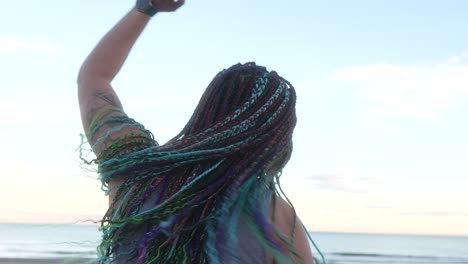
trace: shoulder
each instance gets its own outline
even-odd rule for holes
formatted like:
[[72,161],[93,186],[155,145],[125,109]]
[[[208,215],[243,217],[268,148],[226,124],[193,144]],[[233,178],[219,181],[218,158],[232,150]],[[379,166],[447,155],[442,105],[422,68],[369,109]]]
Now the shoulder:
[[314,264],[310,246],[306,232],[303,227],[303,224],[299,218],[296,214],[295,210],[281,197],[275,196],[273,206],[274,206],[272,215],[275,225],[286,237],[292,241],[295,249],[301,256],[305,264]]

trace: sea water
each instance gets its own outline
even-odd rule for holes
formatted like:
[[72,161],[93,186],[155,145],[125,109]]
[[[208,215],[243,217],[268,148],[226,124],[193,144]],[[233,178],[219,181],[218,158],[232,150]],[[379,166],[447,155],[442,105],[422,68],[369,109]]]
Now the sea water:
[[84,258],[96,256],[96,248],[99,242],[100,234],[97,226],[85,225],[49,225],[27,224],[0,224],[0,258],[63,258],[82,257]]
[[456,236],[398,235],[368,234],[338,233],[311,233],[312,237],[324,254],[328,264],[380,263],[385,264],[393,263],[406,264],[422,263],[427,264],[468,264],[468,237]]
[[[329,233],[312,232],[311,236],[324,254],[328,264],[361,264],[371,263],[388,264],[392,263],[407,264],[423,263],[428,264],[468,264],[468,237],[445,236],[395,235],[371,234]],[[96,248],[99,242],[100,236],[97,226],[85,225],[46,225],[0,224],[0,258],[92,258],[96,257]],[[314,255],[318,258],[318,253],[314,250]]]

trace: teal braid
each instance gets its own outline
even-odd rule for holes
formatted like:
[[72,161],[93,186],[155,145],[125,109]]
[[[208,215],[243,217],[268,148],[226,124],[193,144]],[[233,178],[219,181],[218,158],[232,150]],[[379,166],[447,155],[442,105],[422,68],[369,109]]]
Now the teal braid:
[[[93,123],[86,136],[96,142],[93,147],[105,145],[99,156],[90,163],[98,163],[98,172],[105,191],[110,192],[109,182],[121,182],[115,189],[115,197],[102,221],[101,229],[103,233],[102,242],[98,249],[101,263],[239,263],[239,242],[236,233],[239,222],[242,218],[259,244],[280,263],[290,263],[299,256],[287,236],[276,229],[270,218],[271,197],[278,193],[276,179],[292,154],[292,135],[296,122],[295,108],[296,96],[291,84],[276,74],[252,63],[235,65],[219,73],[208,86],[192,116],[181,132],[165,144],[158,145],[151,134],[142,125],[122,114],[117,116],[103,113],[101,119]],[[108,143],[112,135],[127,128],[139,131]],[[95,139],[99,131],[107,131]]]

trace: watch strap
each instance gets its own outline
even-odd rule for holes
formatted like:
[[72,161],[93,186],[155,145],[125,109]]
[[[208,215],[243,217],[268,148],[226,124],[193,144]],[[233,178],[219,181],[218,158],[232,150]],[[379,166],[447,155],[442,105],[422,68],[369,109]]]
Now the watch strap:
[[158,11],[152,4],[152,0],[137,0],[136,5],[137,10],[151,17],[155,15]]

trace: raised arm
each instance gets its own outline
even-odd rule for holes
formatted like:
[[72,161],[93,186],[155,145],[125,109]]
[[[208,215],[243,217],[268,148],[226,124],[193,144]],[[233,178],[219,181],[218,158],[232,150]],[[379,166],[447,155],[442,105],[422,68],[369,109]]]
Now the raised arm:
[[[85,131],[88,131],[91,123],[101,116],[103,111],[107,108],[112,110],[107,111],[104,115],[123,115],[123,109],[119,99],[112,87],[111,83],[122,67],[131,49],[149,21],[151,17],[135,7],[130,10],[100,41],[92,51],[84,62],[80,69],[78,77],[78,94],[82,121]],[[180,0],[175,2],[171,0],[152,0],[151,5],[160,12],[166,12],[175,11],[184,4],[184,0]],[[95,143],[96,138],[88,138],[91,144]],[[94,152],[100,152],[96,148]]]

